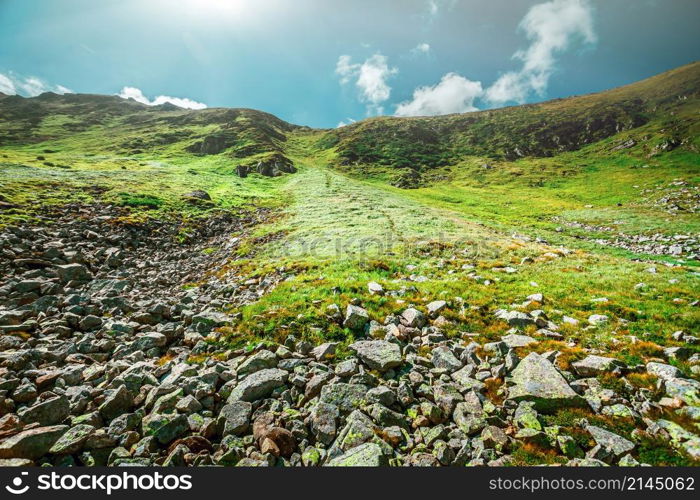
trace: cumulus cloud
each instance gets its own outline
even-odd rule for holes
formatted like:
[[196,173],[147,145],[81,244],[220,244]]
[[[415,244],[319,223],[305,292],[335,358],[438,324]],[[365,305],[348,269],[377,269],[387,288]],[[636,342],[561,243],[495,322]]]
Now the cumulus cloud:
[[430,52],[431,48],[430,44],[424,42],[419,44],[410,51],[414,54],[427,54]]
[[341,84],[347,84],[354,81],[359,93],[361,101],[367,104],[367,114],[383,114],[383,103],[388,100],[391,94],[391,88],[387,82],[390,77],[398,73],[398,69],[389,66],[387,57],[377,53],[368,58],[361,64],[352,62],[352,58],[347,55],[340,55],[336,65],[336,73],[340,78]]
[[432,20],[439,16],[442,11],[447,11],[452,9],[456,4],[459,0],[427,0],[425,4],[425,9],[428,19]]
[[442,77],[441,81],[435,85],[419,87],[414,91],[412,100],[403,102],[396,107],[395,116],[429,116],[474,111],[478,109],[474,104],[475,99],[482,95],[483,91],[481,82],[470,80],[456,73],[448,73]]
[[44,81],[37,77],[33,76],[24,77],[12,72],[5,74],[0,73],[0,92],[9,95],[21,95],[27,97],[33,97],[41,94],[45,92],[53,92],[59,94],[72,93],[72,91],[66,87],[61,85],[52,85]]
[[336,128],[340,128],[351,124],[356,122],[357,121],[351,118],[346,118],[347,121],[343,120],[342,120],[337,124]]
[[128,87],[123,87],[118,96],[125,99],[133,99],[136,101],[149,106],[154,106],[169,103],[182,108],[191,109],[202,109],[207,108],[206,104],[186,98],[173,97],[164,95],[157,96],[152,100],[148,99],[139,88],[126,86]]
[[509,102],[523,103],[532,92],[542,96],[547,88],[549,80],[556,67],[557,55],[568,49],[572,44],[579,41],[588,44],[594,43],[596,39],[593,23],[593,13],[589,0],[553,0],[533,6],[519,24],[519,28],[531,42],[528,48],[515,53],[513,57],[519,59],[523,62],[521,70],[504,73],[486,92],[486,99],[493,104],[500,105]]

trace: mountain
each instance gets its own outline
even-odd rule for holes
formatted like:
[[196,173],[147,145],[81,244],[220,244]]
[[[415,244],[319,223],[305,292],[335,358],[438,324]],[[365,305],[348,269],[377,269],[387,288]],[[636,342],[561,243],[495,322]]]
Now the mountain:
[[247,109],[184,110],[171,105],[149,106],[112,96],[43,94],[33,98],[0,95],[0,417],[0,463],[4,465],[460,465],[699,465],[698,398],[700,387],[700,163],[698,119],[700,65],[695,63],[631,85],[592,95],[459,115],[419,118],[375,118],[330,131],[292,125],[266,113]]
[[509,160],[527,156],[536,157],[552,156],[567,151],[572,151],[622,132],[654,122],[674,143],[698,137],[697,113],[699,108],[700,64],[696,62],[630,85],[595,94],[554,100],[548,102],[447,116],[419,118],[374,118],[349,125],[328,133],[323,139],[323,146],[336,148],[341,165],[362,164],[381,164],[418,169],[452,163],[467,155],[476,155]]

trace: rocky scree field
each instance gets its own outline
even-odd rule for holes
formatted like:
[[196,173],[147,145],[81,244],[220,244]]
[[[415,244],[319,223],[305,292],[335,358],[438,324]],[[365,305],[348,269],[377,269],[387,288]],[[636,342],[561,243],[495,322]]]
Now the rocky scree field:
[[244,109],[185,110],[169,105],[151,107],[111,96],[43,94],[32,99],[0,95],[0,465],[143,465],[302,466],[697,465],[700,461],[700,308],[699,133],[700,64],[695,63],[631,85],[596,94],[510,108],[434,118],[375,118],[330,131],[292,125],[266,113]]

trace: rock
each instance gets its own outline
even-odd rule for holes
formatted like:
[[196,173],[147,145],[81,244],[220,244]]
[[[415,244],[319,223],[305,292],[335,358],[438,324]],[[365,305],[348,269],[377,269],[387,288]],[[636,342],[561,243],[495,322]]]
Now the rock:
[[68,283],[72,281],[88,281],[92,279],[92,275],[85,265],[74,263],[73,264],[61,265],[56,266],[56,271],[61,282],[62,283]]
[[564,378],[551,363],[537,353],[531,353],[523,359],[513,371],[510,378],[514,385],[508,389],[508,399],[515,401],[532,401],[536,410],[544,412],[550,412],[562,407],[571,406],[582,406],[584,401],[568,384]]
[[194,191],[183,194],[183,198],[187,200],[194,200],[211,201],[211,197],[206,191],[202,190],[194,190]]
[[59,455],[63,454],[68,455],[76,453],[81,450],[85,442],[95,430],[94,426],[85,424],[81,424],[71,428],[57,440],[49,450],[50,453]]
[[312,411],[310,417],[310,428],[317,442],[327,446],[333,442],[337,432],[336,422],[340,414],[338,406],[323,401],[319,401]]
[[369,322],[369,316],[366,310],[360,307],[353,305],[348,305],[346,310],[345,319],[342,325],[345,327],[355,331],[362,331],[367,323]]
[[99,408],[100,415],[106,420],[108,421],[121,415],[129,410],[133,404],[133,399],[126,386],[122,385],[117,389],[112,391]]
[[427,305],[428,315],[432,318],[436,318],[442,311],[446,306],[447,302],[443,300],[439,300],[431,302]]
[[668,397],[676,398],[691,406],[700,406],[700,381],[692,379],[672,378],[664,381],[665,392]]
[[243,377],[250,374],[264,369],[268,369],[277,367],[278,359],[276,355],[270,351],[266,350],[262,350],[247,358],[238,368],[236,372],[239,377]]
[[250,420],[252,412],[252,404],[246,401],[233,401],[223,406],[218,418],[218,425],[221,431],[224,436],[230,434],[239,435],[247,431],[250,425]]
[[335,354],[337,342],[331,342],[322,344],[312,349],[311,353],[317,361],[325,361],[332,358]]
[[444,369],[451,373],[456,371],[462,368],[462,362],[458,360],[449,348],[445,346],[436,347],[432,352],[432,360],[433,366],[440,369]]
[[384,293],[384,289],[381,284],[373,281],[368,283],[368,290],[370,294],[383,295]]
[[401,349],[398,345],[385,341],[360,341],[349,345],[349,348],[355,352],[362,362],[371,368],[382,372],[401,365],[402,361]]
[[21,432],[3,440],[0,444],[0,458],[4,459],[15,458],[23,458],[34,460],[46,455],[59,438],[67,431],[69,427],[65,425],[54,425],[56,426],[39,427]]
[[384,455],[381,447],[375,443],[365,443],[349,450],[342,455],[333,459],[326,464],[327,466],[342,467],[384,467],[389,465],[388,457]]
[[426,319],[423,313],[418,310],[414,308],[408,308],[401,313],[401,321],[405,326],[413,328],[421,328],[425,325]]
[[646,366],[647,372],[661,379],[666,380],[677,378],[681,375],[680,370],[674,366],[662,363],[654,362],[649,362]]
[[592,436],[598,445],[617,456],[623,455],[633,450],[635,446],[632,442],[616,434],[596,426],[589,425],[585,428]]
[[514,327],[518,328],[522,328],[535,323],[535,320],[529,314],[518,311],[512,311],[498,310],[495,314],[496,317],[508,323],[508,325]]
[[343,413],[350,413],[350,412],[366,403],[366,395],[368,390],[366,386],[358,384],[335,383],[323,386],[319,399],[324,403],[331,404],[339,409]]
[[369,441],[373,440],[379,431],[379,429],[370,418],[359,410],[355,410],[348,416],[345,427],[341,430],[333,446],[330,450],[330,454],[333,456],[340,454]]
[[153,413],[146,416],[142,421],[142,427],[143,435],[147,436],[151,436],[156,439],[159,444],[166,445],[178,438],[183,436],[189,429],[189,425],[187,416],[182,414],[178,415],[174,414],[157,414]]
[[511,334],[506,336],[502,337],[502,341],[510,348],[515,348],[524,347],[539,341],[531,337],[525,335]]
[[588,317],[588,323],[595,326],[598,325],[607,323],[609,321],[609,317],[605,315],[597,314],[593,314]]
[[272,369],[264,369],[251,374],[242,380],[232,391],[228,399],[228,403],[239,401],[244,401],[253,402],[266,397],[270,395],[274,389],[284,386],[288,377],[288,372],[274,368]]
[[595,355],[590,355],[583,359],[571,364],[575,372],[579,375],[585,377],[596,376],[605,373],[616,371],[625,364],[613,358],[602,357]]
[[49,426],[60,423],[67,418],[70,412],[70,405],[68,399],[64,396],[60,396],[41,401],[32,406],[23,408],[17,412],[18,416],[26,423],[37,423],[43,426]]

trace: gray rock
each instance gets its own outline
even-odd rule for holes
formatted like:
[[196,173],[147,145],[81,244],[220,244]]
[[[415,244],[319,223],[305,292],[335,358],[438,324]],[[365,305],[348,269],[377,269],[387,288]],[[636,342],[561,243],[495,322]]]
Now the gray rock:
[[532,401],[536,410],[544,412],[552,411],[565,406],[583,406],[585,402],[568,384],[564,378],[551,363],[537,353],[531,353],[521,361],[511,374],[511,380],[515,385],[508,390],[508,399],[516,401]]
[[284,386],[288,376],[288,372],[275,368],[270,369],[264,369],[251,374],[242,380],[232,391],[228,399],[228,403],[239,401],[245,401],[252,402],[266,397],[270,395],[274,389]]
[[589,377],[611,372],[625,365],[617,359],[594,355],[590,355],[582,360],[572,363],[572,367],[577,374],[584,377]]
[[342,325],[351,330],[357,331],[361,331],[369,321],[369,316],[367,311],[360,307],[353,305],[348,305],[346,310],[345,319]]
[[404,325],[413,328],[421,328],[425,325],[426,321],[425,315],[420,311],[414,308],[408,308],[401,313],[401,320]]
[[384,371],[401,365],[402,359],[400,347],[396,344],[385,341],[358,341],[348,347],[355,352],[362,362],[372,369],[380,371]]
[[677,378],[681,375],[680,370],[674,366],[662,363],[654,362],[649,362],[646,366],[647,372],[661,379],[666,380]]
[[616,434],[596,426],[589,425],[585,428],[592,436],[598,445],[617,456],[623,455],[633,450],[635,446],[632,442]]
[[252,412],[252,404],[246,401],[234,401],[227,404],[222,408],[218,418],[218,425],[221,431],[224,436],[230,434],[239,435],[247,431],[250,425],[250,421]]
[[538,341],[530,336],[514,334],[511,334],[506,336],[502,337],[502,341],[510,348],[515,348],[524,347],[534,343],[537,343]]
[[444,369],[451,373],[456,371],[462,368],[462,362],[458,360],[449,348],[445,346],[436,347],[432,352],[432,362],[435,367],[440,369]]
[[48,426],[60,423],[67,418],[70,412],[70,405],[68,399],[64,396],[60,396],[41,401],[32,406],[23,408],[17,412],[18,416],[26,423],[38,423],[43,426]]
[[278,359],[276,355],[270,351],[266,350],[262,350],[249,357],[240,365],[236,371],[239,377],[243,377],[250,374],[264,369],[268,369],[277,367]]
[[91,425],[81,424],[71,428],[56,441],[50,449],[49,452],[53,454],[74,454],[81,450],[85,442],[96,429]]
[[73,263],[73,264],[62,265],[56,266],[56,271],[61,282],[65,284],[71,281],[88,281],[92,279],[92,275],[88,269],[82,264]]
[[327,466],[342,467],[377,467],[389,465],[388,457],[384,455],[381,447],[375,443],[365,443],[361,445],[351,449],[342,455],[333,459],[326,464]]
[[0,444],[0,458],[4,459],[17,458],[24,458],[34,460],[46,455],[57,440],[67,431],[69,427],[65,425],[55,425],[57,426],[39,427],[21,432],[3,440]]
[[320,400],[321,402],[334,405],[343,413],[349,413],[367,402],[367,387],[359,384],[336,383],[326,385],[321,389]]
[[121,385],[118,389],[112,391],[107,397],[103,403],[99,408],[100,415],[106,420],[110,420],[128,411],[133,406],[133,398],[125,386]]

